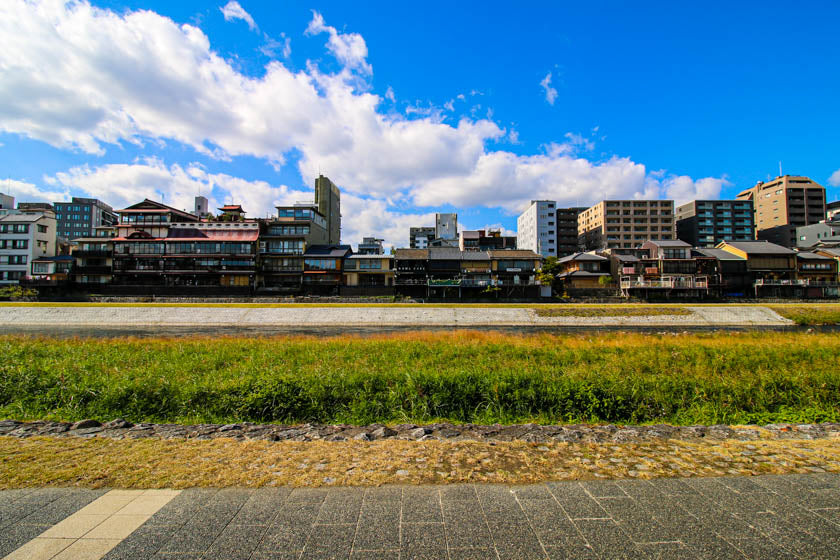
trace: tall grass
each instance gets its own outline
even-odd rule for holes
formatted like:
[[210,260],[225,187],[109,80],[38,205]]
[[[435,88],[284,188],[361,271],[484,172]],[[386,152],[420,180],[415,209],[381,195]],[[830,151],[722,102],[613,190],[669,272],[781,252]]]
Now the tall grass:
[[594,336],[545,334],[524,336],[466,331],[455,333],[415,333],[368,337],[315,337],[136,339],[109,340],[0,337],[0,417],[72,419],[93,418],[105,420],[120,416],[136,422],[331,422],[344,423],[453,421],[482,423],[669,422],[679,424],[837,421],[840,411],[840,337],[830,334],[779,333],[697,334],[670,336],[618,333]]

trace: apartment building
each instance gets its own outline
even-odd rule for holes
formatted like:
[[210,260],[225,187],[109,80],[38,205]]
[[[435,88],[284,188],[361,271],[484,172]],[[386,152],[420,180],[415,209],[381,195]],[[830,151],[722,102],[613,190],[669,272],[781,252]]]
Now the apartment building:
[[72,253],[74,260],[72,271],[72,281],[78,284],[86,285],[91,284],[106,284],[111,283],[113,276],[113,258],[114,244],[113,239],[116,235],[116,229],[113,225],[94,228],[92,235],[74,240],[76,246]]
[[543,257],[558,256],[556,230],[556,202],[545,200],[531,200],[529,207],[517,218],[517,249],[533,251]]
[[826,197],[825,188],[807,177],[786,175],[767,182],[759,182],[754,186],[739,193],[736,199],[753,201],[754,211],[754,218],[757,239],[771,242],[787,247],[796,247],[796,228],[818,223],[826,219]]
[[409,248],[414,249],[427,249],[435,238],[436,229],[433,227],[411,227],[409,234]]
[[348,245],[328,245],[312,245],[307,247],[303,255],[303,276],[302,283],[308,293],[331,294],[338,294],[340,287],[343,283],[343,268],[345,260],[352,254],[352,248]]
[[436,213],[435,220],[435,238],[443,240],[456,240],[458,237],[457,222],[457,213]]
[[347,256],[344,260],[344,285],[348,287],[393,287],[394,277],[393,256],[389,255],[369,253],[365,254],[360,253]]
[[372,237],[364,237],[362,241],[358,246],[358,254],[365,255],[380,255],[384,254],[383,243],[384,239]]
[[97,199],[89,198],[72,197],[71,202],[54,202],[53,205],[57,222],[58,236],[73,240],[84,237],[90,237],[96,227],[113,226],[117,224],[118,217],[111,206]]
[[297,291],[302,287],[304,267],[304,254],[308,247],[315,245],[328,245],[329,236],[327,218],[312,204],[298,204],[290,206],[277,206],[277,218],[262,221],[259,242],[259,253],[260,257],[258,286],[271,291]]
[[587,250],[595,250],[637,247],[650,240],[669,240],[675,238],[674,214],[674,200],[604,200],[582,212],[578,215],[578,244]]
[[28,210],[24,205],[24,209],[9,209],[9,213],[0,216],[0,285],[17,284],[22,279],[29,276],[30,266],[36,258],[54,256],[56,252],[56,222],[54,213],[50,211]]
[[688,243],[692,246],[703,248],[713,248],[723,241],[751,241],[755,239],[754,210],[752,200],[695,200],[677,207],[675,214],[677,238]]
[[826,203],[826,220],[829,221],[834,221],[832,220],[840,221],[840,200]]
[[569,208],[557,208],[555,225],[557,249],[557,256],[561,257],[573,254],[578,252],[578,216],[588,208],[584,207],[571,207]]

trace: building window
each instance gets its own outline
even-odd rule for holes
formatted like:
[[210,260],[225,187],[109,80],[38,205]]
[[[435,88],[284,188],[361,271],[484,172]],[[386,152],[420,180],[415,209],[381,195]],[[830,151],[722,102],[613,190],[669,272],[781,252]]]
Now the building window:
[[39,225],[41,224],[37,225],[37,229],[38,233],[47,233],[48,231],[48,227],[43,225]]

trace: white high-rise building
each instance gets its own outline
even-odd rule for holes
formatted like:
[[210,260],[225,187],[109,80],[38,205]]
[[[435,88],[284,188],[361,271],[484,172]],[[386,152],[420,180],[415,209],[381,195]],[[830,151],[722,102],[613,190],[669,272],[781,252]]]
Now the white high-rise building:
[[454,240],[458,238],[457,225],[457,213],[436,213],[435,236],[436,239]]
[[557,256],[556,221],[556,202],[545,200],[532,200],[530,206],[517,218],[517,249],[531,250],[544,257]]
[[56,221],[55,214],[51,211],[32,211],[12,210],[7,214],[0,217],[0,285],[4,285],[17,283],[23,278],[31,275],[30,267],[33,260],[45,256],[54,256],[56,252]]

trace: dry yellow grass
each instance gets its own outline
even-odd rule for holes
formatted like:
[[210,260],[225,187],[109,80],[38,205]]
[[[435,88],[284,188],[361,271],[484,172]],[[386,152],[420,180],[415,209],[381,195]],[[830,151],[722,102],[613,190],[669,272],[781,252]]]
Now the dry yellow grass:
[[555,480],[708,476],[826,471],[840,473],[840,440],[818,440],[693,442],[661,441],[625,444],[585,444],[508,442],[504,443],[431,441],[327,442],[239,442],[223,439],[206,441],[77,439],[39,437],[22,440],[0,436],[0,488],[55,486],[142,488],[235,487],[412,484],[481,482],[528,483]]

